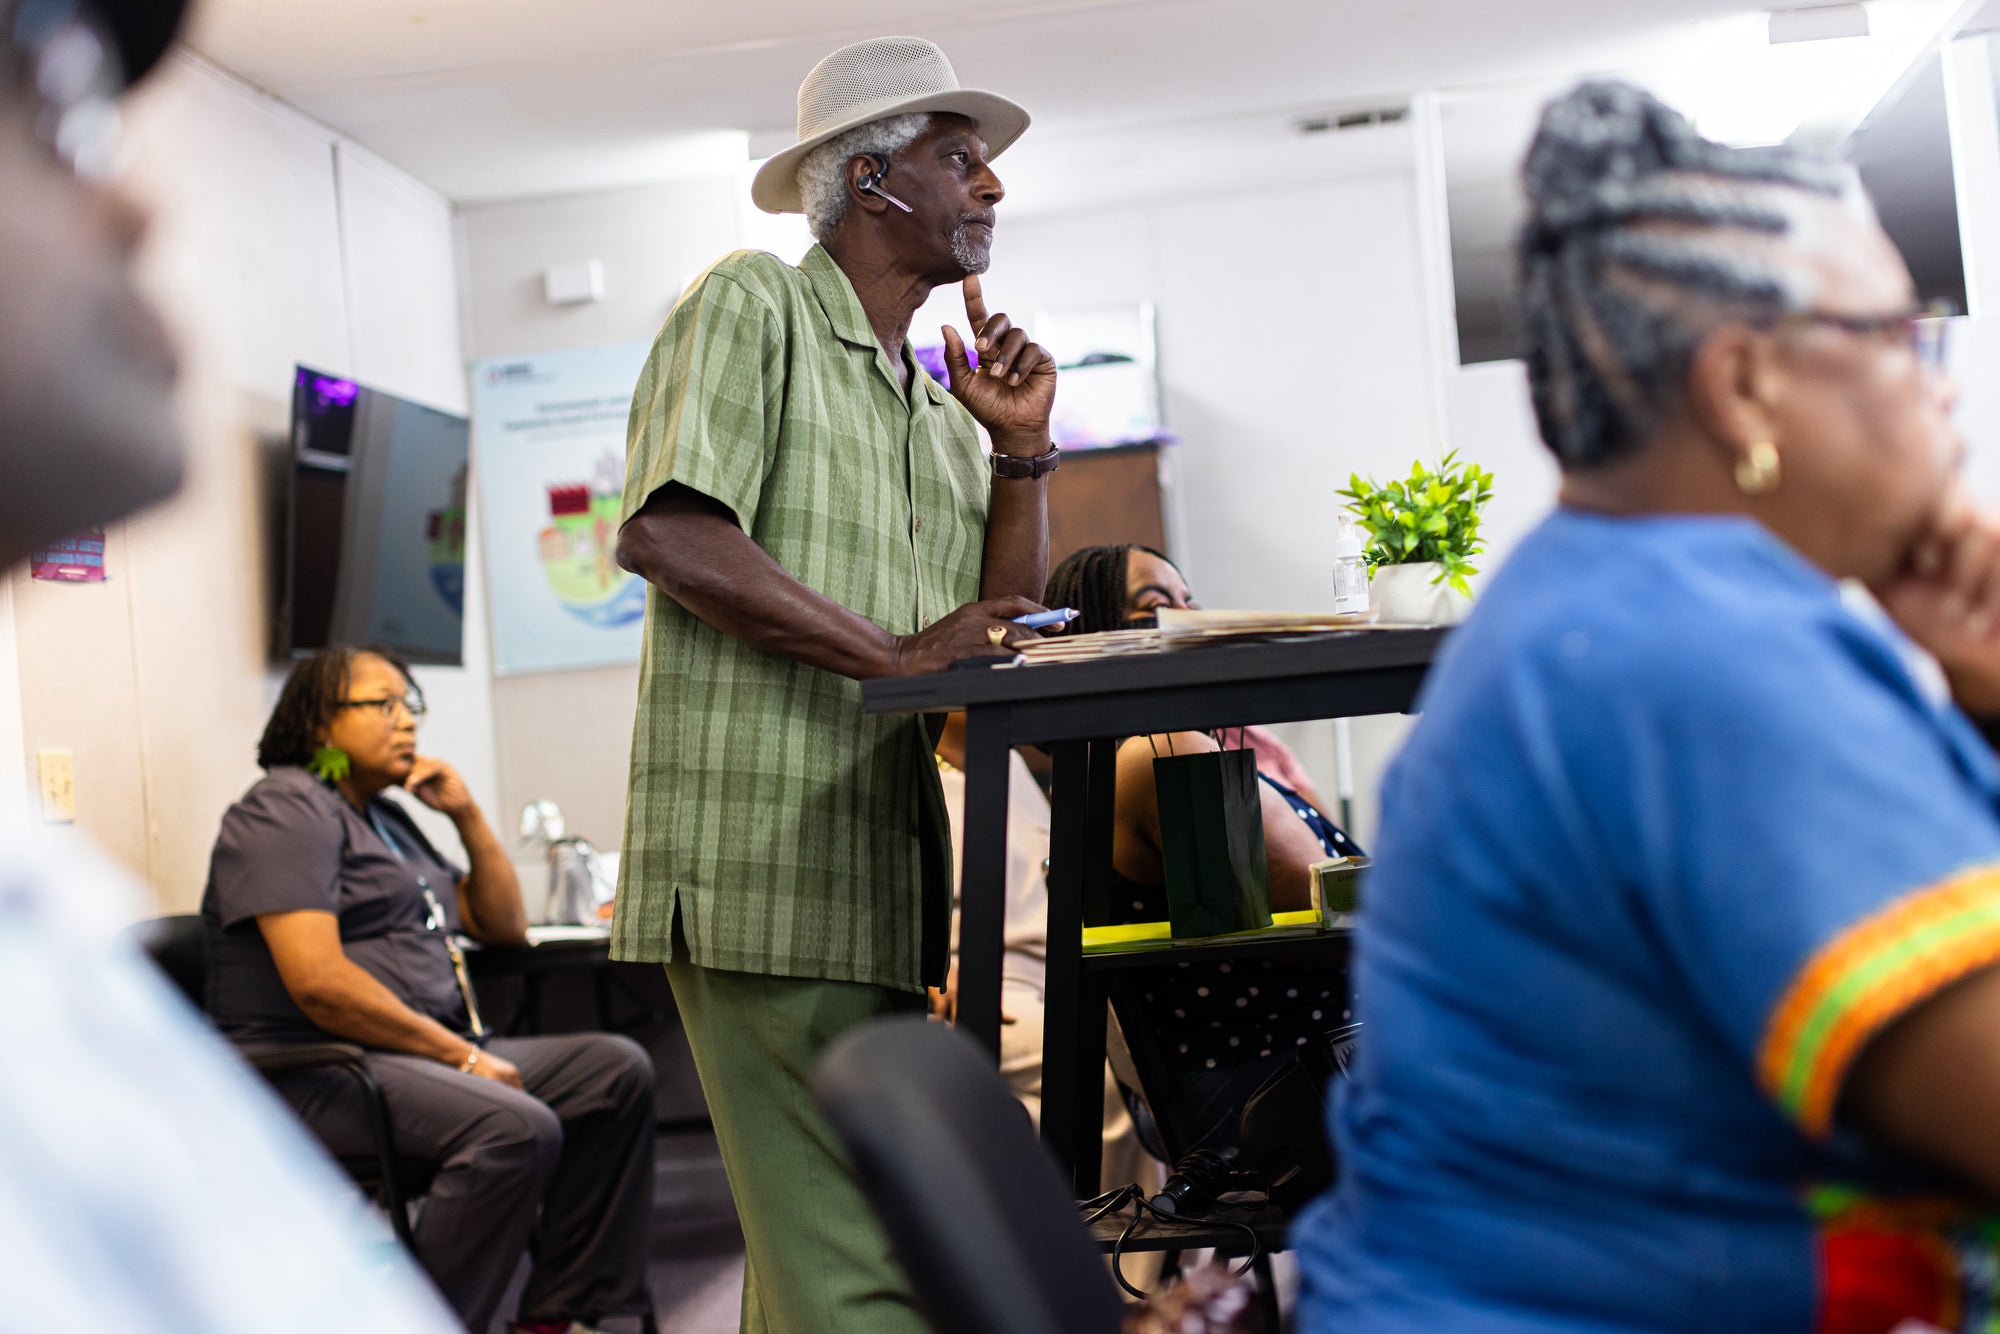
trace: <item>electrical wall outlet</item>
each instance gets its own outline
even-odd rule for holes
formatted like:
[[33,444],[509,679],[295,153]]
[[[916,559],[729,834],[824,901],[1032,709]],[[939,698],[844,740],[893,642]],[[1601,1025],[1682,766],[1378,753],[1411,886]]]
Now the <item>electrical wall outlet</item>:
[[73,823],[75,819],[75,796],[72,752],[66,749],[42,749],[37,754],[43,820],[47,823]]

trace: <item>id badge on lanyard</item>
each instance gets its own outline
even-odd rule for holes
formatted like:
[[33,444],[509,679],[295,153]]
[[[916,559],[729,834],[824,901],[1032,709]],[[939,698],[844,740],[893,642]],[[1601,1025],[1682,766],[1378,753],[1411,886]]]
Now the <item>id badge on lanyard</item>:
[[[447,917],[426,876],[419,873],[415,878],[428,907],[426,927],[443,935],[458,986],[468,1014],[474,1039],[484,1038],[486,1031],[480,1016],[470,981],[464,953],[455,936],[450,931]],[[408,867],[409,857],[381,819],[378,812],[371,808],[369,812],[370,821],[378,835],[399,861]]]

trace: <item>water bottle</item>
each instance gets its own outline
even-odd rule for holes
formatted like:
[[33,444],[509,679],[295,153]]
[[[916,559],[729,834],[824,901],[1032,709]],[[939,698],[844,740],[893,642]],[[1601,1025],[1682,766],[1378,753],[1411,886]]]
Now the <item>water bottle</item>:
[[1362,535],[1352,514],[1342,513],[1337,516],[1337,533],[1335,542],[1333,575],[1335,596],[1334,613],[1338,615],[1367,613],[1370,607],[1368,569],[1363,552]]

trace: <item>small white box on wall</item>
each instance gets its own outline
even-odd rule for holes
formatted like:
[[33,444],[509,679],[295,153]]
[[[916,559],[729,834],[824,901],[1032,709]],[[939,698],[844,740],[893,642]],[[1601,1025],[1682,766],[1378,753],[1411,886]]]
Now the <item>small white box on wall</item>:
[[592,259],[587,261],[551,266],[544,274],[545,298],[549,304],[558,306],[594,302],[602,299],[605,293],[602,260]]

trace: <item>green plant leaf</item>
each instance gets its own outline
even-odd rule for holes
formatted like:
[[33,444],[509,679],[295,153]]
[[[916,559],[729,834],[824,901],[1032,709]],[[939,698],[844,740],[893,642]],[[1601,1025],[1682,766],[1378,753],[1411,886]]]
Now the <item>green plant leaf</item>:
[[1370,568],[1416,561],[1436,561],[1441,567],[1440,579],[1460,581],[1477,572],[1467,558],[1485,549],[1481,531],[1481,511],[1493,494],[1493,473],[1472,461],[1462,461],[1456,449],[1445,452],[1434,468],[1427,468],[1421,459],[1414,461],[1408,475],[1378,486],[1374,479],[1350,472],[1347,488],[1336,493],[1349,500],[1346,509],[1357,516],[1358,524],[1368,535],[1363,554]]

